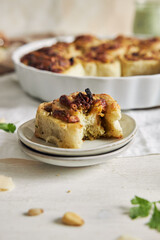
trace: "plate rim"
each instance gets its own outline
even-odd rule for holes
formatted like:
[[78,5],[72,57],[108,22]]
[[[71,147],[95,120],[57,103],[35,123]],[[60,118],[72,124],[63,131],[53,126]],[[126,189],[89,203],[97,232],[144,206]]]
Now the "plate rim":
[[[42,145],[44,144],[37,143],[28,139],[23,133],[23,127],[27,124],[34,121],[36,119],[31,119],[27,121],[20,125],[17,131],[18,138],[26,145],[31,148],[38,151],[52,155],[55,154],[59,156],[84,156],[95,155],[94,153],[92,154],[89,152],[95,152],[95,148],[85,149],[77,149],[63,148],[48,146]],[[117,146],[117,150],[119,145],[124,144],[121,146],[124,146],[126,142],[127,143],[132,139],[133,139],[136,134],[137,130],[137,124],[134,118],[124,113],[121,114],[128,117],[126,118],[130,118],[134,123],[134,128],[132,132],[125,138],[123,138],[116,142],[107,144],[107,147],[106,145],[100,146],[97,147],[96,150],[99,151],[105,148],[109,148]],[[48,150],[44,151],[43,150],[44,148]],[[113,150],[109,150],[108,152],[111,151]],[[39,148],[39,149],[36,148],[40,147]],[[84,152],[84,154],[81,153]],[[114,150],[116,149],[112,149]],[[42,150],[39,150],[40,149]],[[52,151],[49,151],[50,150]]]
[[[54,158],[53,160],[63,161],[78,162],[78,161],[91,160],[96,159],[98,157],[103,157],[110,156],[114,155],[113,156],[118,153],[121,153],[124,149],[125,148],[129,147],[134,141],[134,139],[131,140],[123,146],[117,149],[110,152],[106,152],[101,154],[89,156],[62,156],[46,154],[32,149],[24,144],[24,143],[19,140],[18,139],[18,144],[23,148],[21,149],[26,149],[27,151],[32,153],[32,152],[39,156],[50,158]],[[25,150],[24,152],[26,153]]]

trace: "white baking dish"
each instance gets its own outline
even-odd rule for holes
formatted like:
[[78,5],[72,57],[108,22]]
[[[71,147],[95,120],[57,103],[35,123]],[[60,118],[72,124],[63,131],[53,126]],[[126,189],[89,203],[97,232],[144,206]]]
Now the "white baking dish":
[[145,108],[152,107],[160,105],[160,74],[142,76],[120,77],[83,77],[69,76],[62,74],[53,73],[48,71],[43,70],[39,70],[33,67],[27,66],[20,62],[20,58],[27,53],[45,46],[50,46],[58,41],[62,41],[71,42],[73,39],[73,37],[69,36],[67,37],[60,37],[38,41],[25,45],[19,48],[15,51],[13,55],[13,59],[19,81],[24,91],[30,95],[45,101],[50,101],[58,97],[63,94],[69,94],[76,91],[84,91],[85,88],[90,88],[93,93],[106,93],[110,95],[117,100],[120,105],[122,109],[126,109]]

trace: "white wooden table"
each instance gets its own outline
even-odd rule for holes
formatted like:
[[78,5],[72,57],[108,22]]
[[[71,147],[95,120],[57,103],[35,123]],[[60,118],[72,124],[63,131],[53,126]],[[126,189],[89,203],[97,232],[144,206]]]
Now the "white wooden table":
[[[16,187],[12,192],[0,192],[0,240],[22,240],[32,239],[36,240],[51,239],[61,240],[62,239],[71,240],[90,239],[94,240],[101,239],[116,240],[121,234],[128,234],[132,236],[136,236],[144,240],[160,240],[160,233],[150,229],[146,225],[148,218],[135,220],[131,220],[128,215],[128,211],[131,206],[130,200],[136,195],[152,200],[157,200],[160,198],[159,193],[160,176],[159,172],[160,166],[160,155],[153,155],[146,157],[119,158],[108,161],[106,164],[90,167],[80,168],[65,168],[47,165],[39,162],[20,159],[0,159],[0,172],[8,176],[12,177]],[[77,213],[84,218],[85,224],[80,227],[76,227],[66,226],[62,224],[60,219],[66,211],[72,211]],[[38,216],[32,217],[25,216],[26,211],[31,208],[38,208],[36,207],[44,208],[44,214]],[[67,193],[68,189],[72,192]]]
[[[0,192],[0,240],[53,240],[76,240],[91,240],[116,240],[120,235],[127,234],[146,240],[160,240],[160,233],[148,228],[145,224],[148,222],[148,218],[144,219],[131,220],[128,215],[129,208],[131,207],[130,200],[136,195],[152,201],[160,200],[160,155],[155,153],[160,153],[160,108],[147,110],[129,111],[128,114],[135,118],[139,127],[139,131],[133,145],[125,154],[119,158],[110,160],[104,164],[91,167],[79,168],[65,168],[53,166],[30,160],[19,148],[16,134],[8,134],[4,132],[0,131],[0,174],[12,177],[16,187],[12,192]],[[17,82],[13,80],[10,76],[0,77],[0,118],[5,117],[7,122],[14,122],[17,127],[26,121],[34,117],[40,101],[31,98],[24,93]],[[66,211],[72,211],[77,213],[85,220],[85,224],[81,227],[73,227],[62,225],[60,219]],[[44,209],[44,214],[34,217],[27,217],[25,214],[28,209],[40,207]],[[146,155],[145,157],[134,157],[140,155]],[[67,193],[68,189],[72,192]]]

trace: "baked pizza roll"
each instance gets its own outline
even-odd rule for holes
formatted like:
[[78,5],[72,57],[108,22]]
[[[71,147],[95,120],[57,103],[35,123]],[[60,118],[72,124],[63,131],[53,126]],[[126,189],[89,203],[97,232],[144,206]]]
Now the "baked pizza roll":
[[137,52],[131,52],[127,54],[125,54],[123,58],[122,56],[121,58],[122,76],[126,76],[145,75],[156,74],[160,73],[160,61],[156,53],[147,51],[141,50]]
[[64,57],[63,53],[62,56],[60,54],[56,55],[50,56],[44,53],[44,51],[45,49],[42,50],[41,48],[41,51],[35,51],[28,54],[21,58],[21,61],[26,65],[34,67],[38,69],[43,70],[50,71],[56,73],[60,73],[73,76],[86,76],[85,71],[81,62],[81,61],[78,60],[78,58],[70,58]]
[[147,39],[143,40],[140,40],[139,45],[140,49],[146,49],[147,52],[147,50],[151,51],[149,50],[154,51],[159,51],[160,49],[160,37],[154,37],[152,38]]
[[51,57],[60,56],[67,58],[70,58],[81,54],[80,50],[76,49],[76,45],[75,47],[73,43],[60,42],[56,42],[58,43],[51,45],[53,46],[47,47],[42,48],[36,51],[43,54],[44,54]]
[[91,47],[91,51],[95,51],[100,54],[105,53],[109,54],[116,58],[116,57],[124,55],[125,51],[126,51],[126,47],[125,47],[120,43],[118,41],[110,40],[106,40],[105,42],[97,46],[93,47]]
[[[49,47],[45,47],[34,51],[27,54],[21,58],[21,62],[22,62],[26,65],[32,66],[37,68],[39,69],[51,71],[55,72],[59,72],[59,73],[63,71],[63,69],[67,69],[71,64],[72,66],[72,60],[70,63],[70,58],[81,54],[79,50],[76,50],[75,46],[72,43],[58,42],[57,43]],[[56,68],[55,66],[56,64]]]
[[38,69],[43,70],[49,71],[57,73],[61,73],[70,67],[72,64],[69,59],[59,55],[53,56],[52,57],[45,54],[39,51],[35,51],[28,54],[21,58],[21,61],[26,65],[34,67]]
[[35,136],[44,139],[45,141],[53,143],[62,148],[81,148],[82,144],[85,139],[93,140],[102,137],[106,138],[111,137],[120,138],[123,136],[122,129],[119,122],[121,118],[121,112],[120,107],[116,101],[110,96],[106,94],[91,94],[90,90],[86,88],[85,92],[77,92],[73,93],[69,96],[63,95],[58,99],[54,100],[53,102],[43,103],[39,105],[36,116],[35,129]]
[[115,39],[113,39],[114,42],[119,44],[125,48],[127,49],[129,46],[138,46],[140,42],[140,39],[133,37],[129,37],[122,35],[117,36]]
[[96,46],[102,43],[103,41],[92,35],[81,35],[77,36],[73,42],[74,46],[75,44],[76,49],[83,51],[84,51],[89,48],[95,46]]
[[78,57],[79,61],[81,61],[81,63],[85,71],[85,75],[88,76],[108,76],[119,77],[121,74],[121,68],[119,60],[117,59],[106,51],[99,51],[99,48],[95,47],[90,49],[82,56]]

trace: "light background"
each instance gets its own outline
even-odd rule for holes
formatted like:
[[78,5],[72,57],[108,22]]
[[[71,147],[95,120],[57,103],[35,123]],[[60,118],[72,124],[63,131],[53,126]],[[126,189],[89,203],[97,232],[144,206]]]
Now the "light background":
[[0,31],[2,31],[9,36],[16,36],[31,33],[50,32],[54,32],[62,34],[69,34],[90,33],[104,36],[108,35],[112,35],[121,33],[126,34],[132,34],[132,29],[134,13],[134,0],[0,0]]

